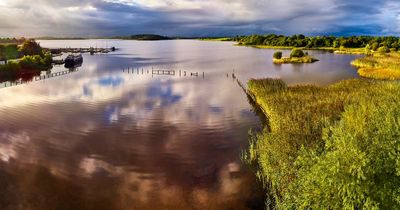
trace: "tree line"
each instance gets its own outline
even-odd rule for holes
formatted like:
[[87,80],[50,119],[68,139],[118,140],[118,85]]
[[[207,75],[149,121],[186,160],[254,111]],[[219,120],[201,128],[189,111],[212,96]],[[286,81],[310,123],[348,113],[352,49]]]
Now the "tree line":
[[368,47],[372,50],[376,51],[380,47],[385,47],[389,49],[396,50],[400,50],[400,38],[392,36],[383,37],[367,36],[354,36],[346,37],[324,36],[306,36],[301,34],[297,35],[288,36],[272,34],[262,35],[238,36],[233,38],[233,41],[235,41],[242,45],[261,45],[272,46],[293,47],[316,48],[338,48],[342,47],[349,48],[363,48]]

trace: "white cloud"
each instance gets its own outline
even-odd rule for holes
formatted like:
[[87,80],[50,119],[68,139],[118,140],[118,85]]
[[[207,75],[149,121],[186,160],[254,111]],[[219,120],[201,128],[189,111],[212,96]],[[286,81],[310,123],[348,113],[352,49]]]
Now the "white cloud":
[[389,0],[367,0],[363,2],[344,0],[281,0],[277,1],[267,0],[129,0],[68,0],[60,1],[40,0],[36,1],[20,0],[0,0],[0,36],[38,36],[42,35],[71,36],[121,35],[139,33],[157,33],[167,35],[200,35],[233,34],[264,33],[270,32],[314,34],[323,33],[339,33],[350,29],[359,30],[363,33],[378,33],[383,29],[392,32],[398,32],[399,24],[397,18],[399,11],[397,1]]

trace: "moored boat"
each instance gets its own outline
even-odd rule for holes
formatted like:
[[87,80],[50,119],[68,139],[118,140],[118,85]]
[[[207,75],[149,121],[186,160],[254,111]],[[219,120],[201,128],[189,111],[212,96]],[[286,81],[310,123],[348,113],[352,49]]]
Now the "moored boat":
[[67,56],[64,61],[65,61],[65,67],[67,68],[71,68],[79,65],[82,64],[83,60],[83,58],[81,54],[77,55],[71,54]]

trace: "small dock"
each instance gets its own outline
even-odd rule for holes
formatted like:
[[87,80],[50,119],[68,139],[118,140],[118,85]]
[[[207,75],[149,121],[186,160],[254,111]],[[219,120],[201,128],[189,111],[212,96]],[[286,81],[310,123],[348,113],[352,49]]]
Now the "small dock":
[[95,48],[91,47],[89,48],[47,48],[46,50],[50,51],[51,53],[55,55],[59,55],[63,53],[81,53],[81,54],[85,53],[96,54],[101,53],[103,54],[116,51],[118,49],[114,47],[108,48]]

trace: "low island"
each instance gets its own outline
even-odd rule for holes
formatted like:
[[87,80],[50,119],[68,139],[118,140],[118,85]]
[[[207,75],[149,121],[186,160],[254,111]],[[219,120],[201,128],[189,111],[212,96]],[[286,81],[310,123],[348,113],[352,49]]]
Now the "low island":
[[314,58],[310,56],[309,56],[307,52],[305,53],[300,49],[294,48],[291,53],[289,57],[282,57],[282,52],[280,51],[276,51],[273,56],[273,62],[276,64],[299,63],[313,63],[319,60]]
[[137,35],[132,35],[128,37],[123,37],[123,39],[133,40],[144,41],[152,41],[167,40],[171,40],[172,38],[165,36],[153,34],[135,34]]

